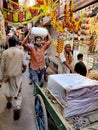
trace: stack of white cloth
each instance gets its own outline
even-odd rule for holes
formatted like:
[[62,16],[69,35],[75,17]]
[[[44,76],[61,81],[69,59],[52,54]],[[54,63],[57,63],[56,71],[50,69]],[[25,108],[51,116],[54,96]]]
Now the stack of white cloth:
[[80,114],[94,110],[98,108],[98,81],[90,79],[86,77],[82,76],[78,74],[53,74],[55,75],[50,75],[48,81],[48,88],[55,97],[63,104],[64,108],[64,117],[69,117],[71,116]]

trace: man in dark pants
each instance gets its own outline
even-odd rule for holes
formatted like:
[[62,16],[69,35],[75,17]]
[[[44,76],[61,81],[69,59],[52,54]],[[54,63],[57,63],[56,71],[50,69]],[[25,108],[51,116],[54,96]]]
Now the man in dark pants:
[[77,57],[78,61],[75,65],[75,66],[74,70],[81,75],[86,76],[87,72],[87,69],[83,61],[83,54],[78,54]]
[[39,84],[40,87],[44,86],[43,85],[44,76],[46,72],[45,67],[45,53],[46,51],[49,47],[51,43],[48,39],[48,41],[45,41],[45,42],[42,46],[43,40],[41,36],[36,36],[35,35],[34,40],[33,46],[31,46],[28,44],[24,44],[24,45],[28,51],[29,51],[31,56],[30,69],[29,68],[30,72],[31,78],[32,83],[36,84],[35,83]]

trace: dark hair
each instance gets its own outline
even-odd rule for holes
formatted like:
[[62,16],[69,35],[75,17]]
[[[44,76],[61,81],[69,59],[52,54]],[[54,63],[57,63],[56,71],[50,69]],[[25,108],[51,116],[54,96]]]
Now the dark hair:
[[46,41],[50,40],[49,39],[49,36],[48,35],[43,39]]
[[65,50],[67,46],[71,47],[71,45],[69,44],[65,44],[64,48]]
[[91,35],[90,40],[94,40],[94,36],[92,36]]
[[42,41],[42,37],[40,36],[36,36],[34,37],[35,43],[37,39],[41,39]]
[[17,42],[16,38],[13,36],[9,38],[8,43],[9,41],[9,46],[12,47],[16,46]]
[[81,53],[77,55],[78,60],[83,57],[83,53],[82,55]]

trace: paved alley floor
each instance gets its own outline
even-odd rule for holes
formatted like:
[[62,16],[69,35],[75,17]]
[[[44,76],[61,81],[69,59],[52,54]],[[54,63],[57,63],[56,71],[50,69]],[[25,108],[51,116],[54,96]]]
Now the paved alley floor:
[[[13,118],[13,113],[12,109],[10,110],[6,109],[6,101],[4,97],[2,95],[2,98],[0,98],[1,99],[0,102],[0,107],[2,108],[0,114],[0,130],[37,130],[36,127],[34,116],[34,102],[33,89],[33,85],[29,85],[29,81],[30,83],[28,73],[27,71],[25,74],[24,72],[23,85],[23,100],[22,105],[21,116],[19,120],[20,121],[14,121]],[[0,89],[2,89],[1,87]]]
[[[23,88],[22,86],[23,98],[22,107],[20,119],[18,121],[14,121],[13,118],[13,110],[8,110],[6,107],[6,100],[4,95],[3,94],[3,88],[0,88],[0,130],[37,130],[35,121],[34,112],[34,102],[33,89],[33,85],[29,85],[30,82],[29,77],[28,68],[27,70],[23,75]],[[58,129],[50,122],[49,130],[57,129],[56,130]],[[48,69],[48,70],[50,74],[52,73],[50,69]],[[46,86],[47,83],[46,82],[44,86]]]

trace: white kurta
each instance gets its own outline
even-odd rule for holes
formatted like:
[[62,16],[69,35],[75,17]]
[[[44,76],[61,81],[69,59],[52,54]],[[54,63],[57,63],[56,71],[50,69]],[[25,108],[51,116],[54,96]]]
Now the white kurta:
[[25,64],[24,59],[24,52],[18,48],[14,47],[12,47],[8,49],[3,52],[1,61],[1,65],[2,77],[4,77],[6,73],[6,76],[11,77],[17,76],[22,74],[22,65]]
[[60,61],[61,67],[60,67],[62,72],[60,73],[70,73],[70,72],[69,68],[65,65],[64,66],[63,62],[66,62],[66,58],[64,54],[64,53],[63,51],[60,55]]
[[[21,106],[22,98],[21,91],[19,93],[19,90],[21,90],[22,81],[22,67],[25,63],[24,58],[24,52],[21,50],[15,47],[12,47],[4,51],[2,56],[1,63],[1,75],[4,80],[4,78],[7,79],[8,77],[9,81],[3,83],[2,86],[5,87],[5,95],[8,97],[12,97],[10,96],[15,97],[17,94],[17,99],[14,100],[14,107],[16,108],[20,108]],[[17,93],[18,91],[18,95]]]

